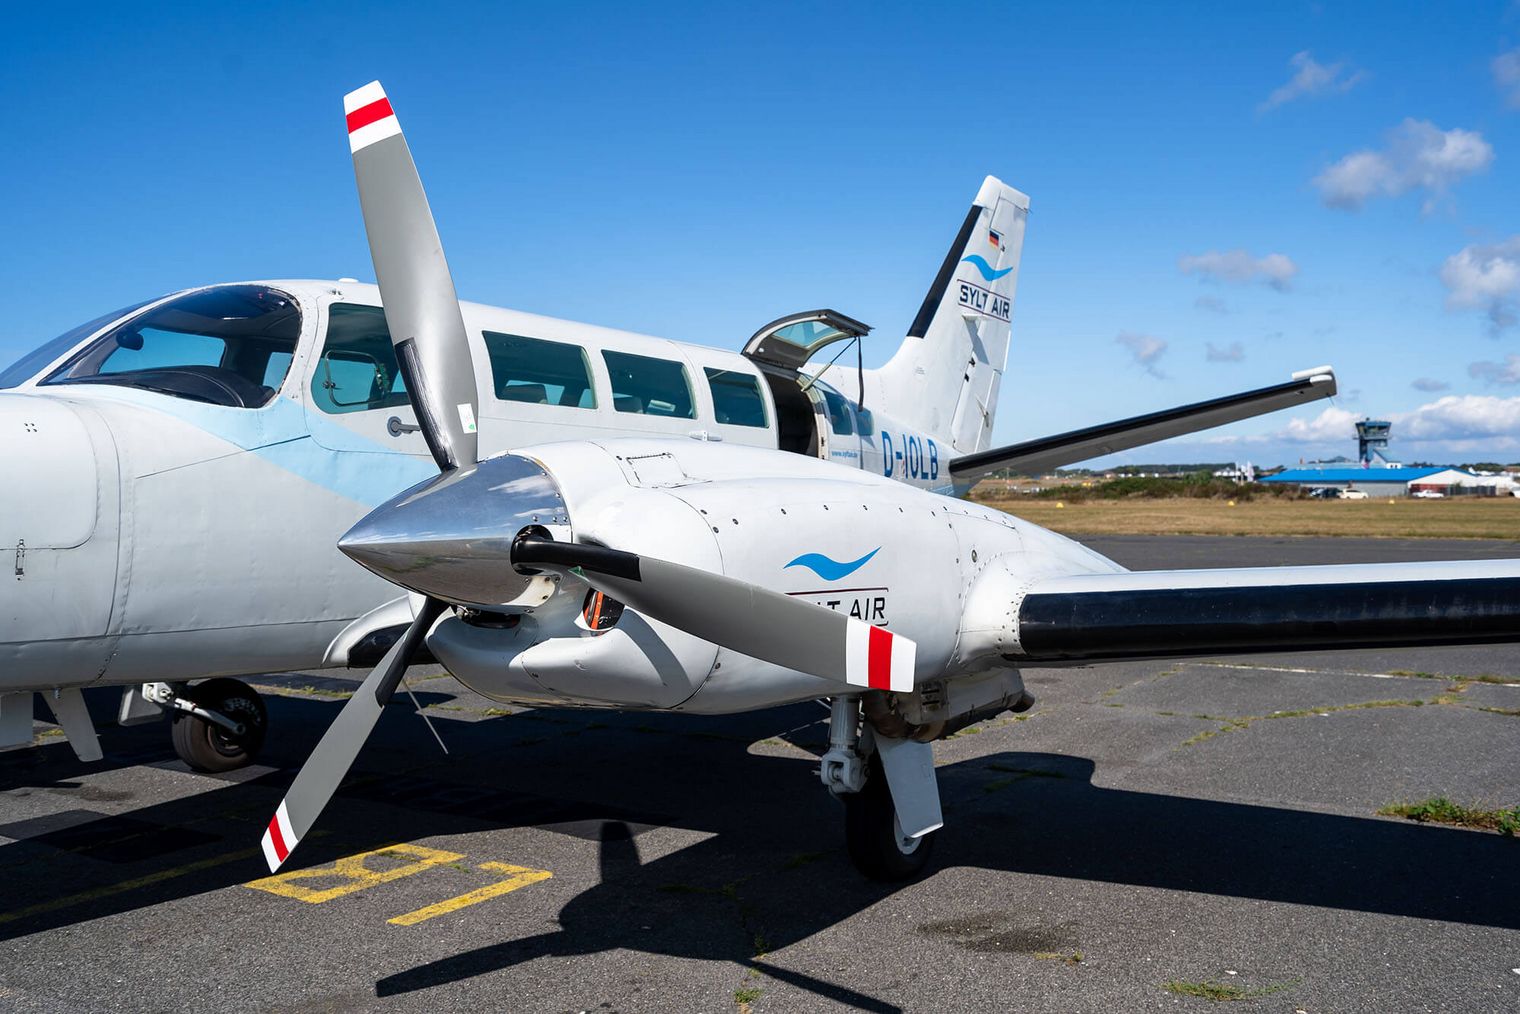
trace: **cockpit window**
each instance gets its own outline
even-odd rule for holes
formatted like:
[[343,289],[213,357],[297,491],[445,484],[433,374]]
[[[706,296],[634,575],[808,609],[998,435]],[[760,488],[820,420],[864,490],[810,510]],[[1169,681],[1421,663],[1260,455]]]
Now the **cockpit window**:
[[42,382],[49,385],[94,383],[135,388],[228,407],[255,408],[267,404],[275,395],[296,350],[301,328],[300,309],[291,297],[262,286],[225,286],[179,296],[102,334]]
[[407,406],[408,398],[383,309],[376,306],[337,303],[330,307],[325,343],[312,380],[313,403],[325,413],[338,414]]
[[147,304],[150,300],[114,311],[71,329],[22,357],[0,374],[0,389],[13,388],[30,379],[81,341],[110,323],[136,311]]

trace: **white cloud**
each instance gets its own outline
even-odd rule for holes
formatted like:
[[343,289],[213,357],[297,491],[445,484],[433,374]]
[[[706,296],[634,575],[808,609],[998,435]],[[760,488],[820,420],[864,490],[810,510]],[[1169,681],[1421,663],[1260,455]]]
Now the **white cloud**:
[[1494,331],[1499,331],[1515,323],[1520,302],[1520,234],[1500,243],[1489,245],[1472,245],[1447,258],[1439,272],[1440,279],[1449,292],[1444,303],[1449,310],[1482,309],[1487,313]]
[[[1379,416],[1393,422],[1391,452],[1406,461],[1520,460],[1520,397],[1470,396],[1445,396],[1406,412]],[[1205,460],[1220,452],[1249,452],[1257,462],[1284,461],[1329,454],[1353,455],[1356,447],[1355,425],[1365,414],[1338,407],[1327,407],[1311,418],[1292,419],[1275,432],[1251,434],[1217,434],[1195,438],[1187,444],[1169,444],[1180,456],[1168,460],[1185,460],[1189,454]],[[1515,368],[1520,371],[1520,357],[1516,357]]]
[[1285,254],[1273,253],[1257,258],[1242,249],[1227,251],[1211,251],[1198,255],[1186,255],[1179,258],[1178,267],[1185,274],[1198,274],[1203,280],[1244,285],[1259,282],[1280,291],[1286,291],[1299,270],[1298,266]]
[[[1509,446],[1520,429],[1520,397],[1505,398],[1475,395],[1456,396],[1451,395],[1420,406],[1411,411],[1386,416],[1392,423],[1396,450],[1400,442],[1467,441],[1499,438],[1501,444]],[[1363,416],[1342,408],[1328,406],[1312,419],[1293,419],[1271,438],[1289,443],[1353,444],[1355,438],[1355,424]],[[1520,357],[1513,357],[1516,369],[1520,369]]]
[[1448,383],[1437,379],[1425,377],[1421,377],[1411,382],[1411,387],[1422,392],[1437,392],[1447,390],[1452,386]]
[[1312,419],[1295,418],[1290,420],[1285,427],[1274,435],[1276,439],[1294,443],[1319,443],[1355,440],[1355,424],[1360,418],[1359,414],[1337,407],[1327,407]]
[[1354,152],[1330,166],[1312,181],[1327,206],[1352,210],[1359,209],[1368,199],[1379,196],[1397,196],[1416,189],[1426,191],[1425,211],[1433,210],[1436,200],[1461,178],[1486,169],[1493,159],[1493,147],[1477,132],[1457,128],[1443,131],[1430,122],[1410,118],[1389,133],[1385,149]]
[[1497,56],[1492,62],[1492,71],[1496,85],[1503,94],[1508,105],[1513,108],[1520,109],[1520,47]]
[[1480,379],[1491,385],[1512,385],[1520,383],[1520,354],[1507,354],[1503,362],[1481,361],[1471,363],[1468,368],[1469,377]]
[[1230,309],[1227,303],[1221,298],[1206,295],[1196,298],[1194,304],[1196,308],[1220,314],[1228,314]]
[[1269,97],[1258,106],[1258,112],[1264,112],[1299,98],[1345,92],[1364,79],[1365,73],[1357,69],[1342,76],[1348,67],[1343,61],[1325,65],[1314,60],[1308,51],[1302,51],[1291,56],[1289,64],[1294,71],[1288,82],[1273,91]]
[[1520,397],[1502,398],[1494,396],[1465,395],[1444,397],[1419,407],[1411,412],[1392,416],[1395,425],[1393,433],[1415,441],[1451,441],[1481,438],[1513,438],[1520,429]]
[[1206,342],[1206,362],[1242,362],[1245,357],[1245,351],[1243,345],[1238,341],[1233,341],[1226,347],[1217,347],[1211,342]]
[[1114,341],[1128,349],[1135,362],[1153,376],[1162,379],[1165,375],[1159,370],[1158,363],[1167,350],[1168,344],[1165,340],[1152,336],[1131,332],[1120,332]]

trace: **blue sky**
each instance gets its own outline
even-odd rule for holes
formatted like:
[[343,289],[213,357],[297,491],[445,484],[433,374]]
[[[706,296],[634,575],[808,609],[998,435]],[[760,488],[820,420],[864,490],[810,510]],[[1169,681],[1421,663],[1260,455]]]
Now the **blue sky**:
[[1333,362],[1345,393],[1333,404],[1237,425],[1212,438],[1128,453],[1121,460],[1247,459],[1267,464],[1353,450],[1349,420],[1364,414],[1394,418],[1394,449],[1408,459],[1520,458],[1520,3],[923,5],[668,5],[651,14],[630,5],[277,4],[14,7],[1,40],[0,283],[10,291],[0,361],[109,308],[192,284],[259,277],[371,275],[340,110],[342,93],[378,76],[391,94],[420,166],[463,297],[736,349],[760,323],[795,309],[829,305],[876,325],[867,362],[884,360],[906,328],[983,174],[994,173],[1031,195],[1032,205],[996,438],[1007,442],[1278,381],[1294,369]]

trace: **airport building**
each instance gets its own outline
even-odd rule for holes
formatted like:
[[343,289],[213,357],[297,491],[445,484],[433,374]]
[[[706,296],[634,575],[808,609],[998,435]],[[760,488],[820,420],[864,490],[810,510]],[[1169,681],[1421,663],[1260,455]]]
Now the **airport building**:
[[1344,458],[1333,461],[1308,463],[1263,479],[1266,483],[1286,483],[1315,488],[1360,490],[1370,497],[1395,497],[1439,494],[1443,496],[1472,495],[1482,496],[1509,495],[1518,489],[1512,477],[1504,475],[1482,475],[1449,466],[1407,467],[1384,454],[1390,439],[1391,423],[1385,420],[1364,419],[1356,424],[1358,458],[1355,464]]
[[1308,467],[1293,469],[1262,479],[1266,483],[1289,483],[1313,488],[1356,489],[1365,492],[1370,497],[1403,497],[1419,492],[1439,492],[1445,495],[1460,495],[1467,492],[1467,485],[1476,481],[1479,477],[1463,470],[1443,467],[1373,466],[1364,467],[1314,468]]

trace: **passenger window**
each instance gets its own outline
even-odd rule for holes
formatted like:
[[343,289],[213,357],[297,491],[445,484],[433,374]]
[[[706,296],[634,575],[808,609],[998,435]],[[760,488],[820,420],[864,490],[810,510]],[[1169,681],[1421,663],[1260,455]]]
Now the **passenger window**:
[[615,410],[621,412],[683,418],[695,418],[692,395],[685,368],[679,363],[651,357],[603,350],[603,356],[610,374]]
[[313,402],[324,412],[337,414],[408,405],[408,399],[382,308],[347,304],[333,304],[330,308],[325,344],[312,381]]
[[863,437],[870,437],[875,435],[874,419],[871,411],[862,408],[855,412],[858,431]]
[[828,388],[823,391],[832,432],[837,435],[853,435],[855,431],[848,402],[838,393]]
[[596,408],[596,400],[586,354],[581,347],[565,343],[486,331],[484,337],[492,372],[495,395],[499,400],[582,408]]
[[714,404],[716,422],[725,424],[758,427],[765,427],[767,422],[764,402],[760,392],[757,379],[753,375],[737,371],[709,368],[704,369]]

